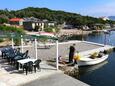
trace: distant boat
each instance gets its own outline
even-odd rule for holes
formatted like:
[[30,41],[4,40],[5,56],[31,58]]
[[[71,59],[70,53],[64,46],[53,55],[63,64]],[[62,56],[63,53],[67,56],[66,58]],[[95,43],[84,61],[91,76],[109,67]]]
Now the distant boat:
[[106,30],[104,30],[102,31],[106,34],[110,34],[110,31]]
[[78,66],[85,66],[98,64],[104,61],[108,58],[109,55],[103,55],[103,56],[98,58],[98,57],[94,59],[93,59],[88,56],[80,58],[81,59],[77,61]]

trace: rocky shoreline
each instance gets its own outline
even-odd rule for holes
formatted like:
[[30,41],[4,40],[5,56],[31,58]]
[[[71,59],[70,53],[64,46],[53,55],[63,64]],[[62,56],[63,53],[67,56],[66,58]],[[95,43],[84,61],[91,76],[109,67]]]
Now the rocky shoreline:
[[86,31],[74,29],[64,30],[64,29],[59,32],[61,33],[58,33],[58,35],[59,37],[65,35],[65,36],[78,35],[86,35],[92,33],[92,31]]

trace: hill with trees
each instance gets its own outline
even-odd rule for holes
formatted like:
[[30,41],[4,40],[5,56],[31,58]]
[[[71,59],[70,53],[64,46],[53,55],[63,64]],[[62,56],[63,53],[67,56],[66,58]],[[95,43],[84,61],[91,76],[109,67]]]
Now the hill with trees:
[[27,7],[29,8],[25,8],[20,10],[11,10],[9,11],[8,9],[2,10],[0,10],[0,18],[1,16],[0,20],[0,24],[1,23],[7,22],[8,19],[16,17],[22,18],[27,17],[35,17],[39,19],[46,19],[50,21],[55,21],[59,24],[61,24],[65,22],[68,24],[70,24],[74,26],[74,27],[84,25],[91,26],[95,24],[102,24],[111,23],[115,23],[115,22],[110,20],[106,21],[103,20],[99,18],[96,18],[88,16],[83,16],[79,14],[75,13],[66,12],[62,11],[51,10],[47,8],[41,8]]

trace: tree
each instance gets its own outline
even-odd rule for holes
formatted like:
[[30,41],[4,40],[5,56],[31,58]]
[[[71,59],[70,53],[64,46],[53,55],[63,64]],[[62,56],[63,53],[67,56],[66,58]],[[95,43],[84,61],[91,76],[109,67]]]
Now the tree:
[[0,18],[0,24],[7,23],[8,21],[8,20],[4,18]]
[[[22,18],[27,17],[31,17],[33,16],[39,19],[46,19],[50,21],[56,21],[58,25],[59,24],[63,24],[63,22],[66,22],[67,24],[71,24],[76,27],[76,26],[80,26],[85,25],[91,26],[98,23],[103,24],[109,23],[111,21],[105,21],[99,18],[96,18],[88,16],[83,16],[79,14],[75,13],[66,12],[62,11],[59,11],[51,10],[47,8],[41,8],[27,7],[29,8],[25,8],[20,10],[12,10],[10,11],[6,9],[7,10],[0,10],[0,15],[4,15],[8,17],[9,18],[18,17]],[[115,23],[115,21],[112,21],[112,23]]]

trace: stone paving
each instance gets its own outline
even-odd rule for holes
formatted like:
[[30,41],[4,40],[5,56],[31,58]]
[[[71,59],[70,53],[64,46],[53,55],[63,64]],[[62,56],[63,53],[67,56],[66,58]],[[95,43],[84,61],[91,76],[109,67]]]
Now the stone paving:
[[[82,52],[90,50],[99,48],[104,47],[102,45],[98,45],[84,42],[74,41],[72,42],[71,40],[70,42],[60,43],[59,44],[59,56],[64,57],[68,57],[69,53],[69,47],[74,43],[77,45],[75,47],[76,51],[77,53],[77,51]],[[42,59],[43,60],[48,60],[52,58],[56,58],[56,45],[53,45],[49,48],[39,48],[39,45],[38,48],[38,58]],[[32,57],[30,58],[35,58],[35,48],[33,47],[27,47],[23,49],[25,50],[29,50],[29,55]]]
[[28,73],[28,75],[25,74],[25,72],[24,74],[22,70],[16,70],[16,68],[10,65],[6,62],[6,60],[0,58],[0,86],[20,86],[24,84],[28,83],[37,79],[39,79],[50,76],[50,75],[55,74],[61,73],[63,72],[59,70],[57,71],[54,67],[47,65],[48,64],[44,61],[40,64],[41,68],[41,71],[38,70],[35,74],[34,72],[32,73]]
[[39,69],[36,73],[32,72],[34,73],[29,73],[27,76],[26,74],[21,71],[23,70],[16,70],[16,68],[10,65],[6,62],[6,60],[0,58],[0,86],[90,86],[78,80],[66,75],[61,71],[59,70],[57,71],[54,67],[47,65],[48,64],[44,61],[40,64],[41,68],[41,72]]
[[28,83],[22,86],[91,86],[78,80],[64,74],[60,73],[57,74],[53,74],[52,76],[46,77],[43,79],[38,79],[29,83]]

